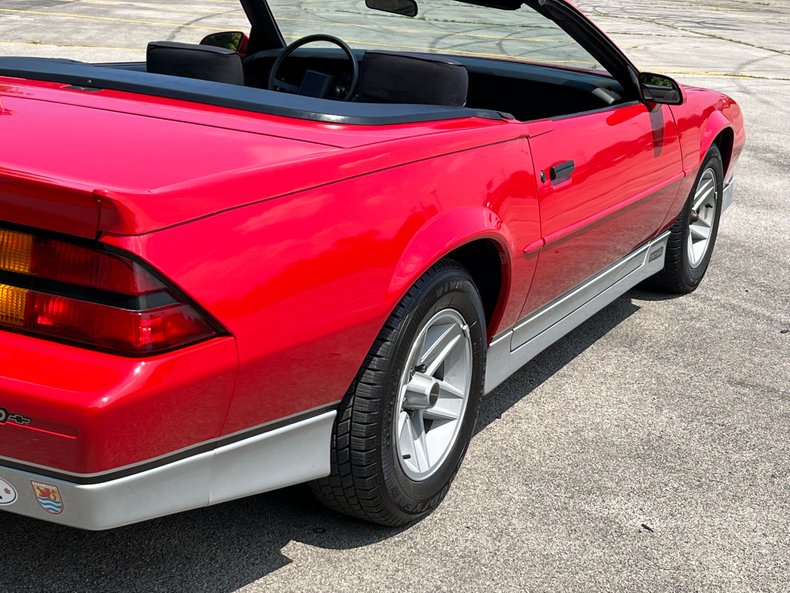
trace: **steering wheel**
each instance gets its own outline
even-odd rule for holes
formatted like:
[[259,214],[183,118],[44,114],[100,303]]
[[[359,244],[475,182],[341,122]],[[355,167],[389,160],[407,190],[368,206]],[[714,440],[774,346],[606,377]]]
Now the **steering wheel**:
[[298,93],[299,87],[295,85],[285,82],[279,79],[278,75],[284,61],[298,49],[303,46],[313,42],[322,41],[331,43],[341,48],[352,66],[352,79],[347,91],[341,99],[348,102],[354,95],[359,81],[359,62],[348,45],[340,39],[334,36],[325,34],[316,34],[303,37],[295,41],[286,47],[280,54],[275,61],[272,67],[269,75],[268,86],[268,90],[280,90],[292,93]]

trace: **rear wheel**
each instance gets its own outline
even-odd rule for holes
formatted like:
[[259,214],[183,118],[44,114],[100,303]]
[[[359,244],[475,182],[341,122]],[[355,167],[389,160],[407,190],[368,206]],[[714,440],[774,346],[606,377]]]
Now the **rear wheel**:
[[469,274],[457,263],[445,260],[429,270],[406,295],[391,316],[376,340],[348,394],[340,406],[332,437],[331,476],[311,483],[311,488],[318,499],[332,509],[383,525],[398,526],[420,519],[437,507],[445,496],[465,454],[474,428],[483,387],[485,344],[485,322],[479,294]]
[[667,248],[666,262],[663,270],[648,281],[649,286],[660,290],[681,294],[693,292],[700,284],[707,270],[713,251],[717,236],[722,205],[723,185],[723,163],[719,148],[714,144],[706,156],[695,184],[683,209],[672,228]]

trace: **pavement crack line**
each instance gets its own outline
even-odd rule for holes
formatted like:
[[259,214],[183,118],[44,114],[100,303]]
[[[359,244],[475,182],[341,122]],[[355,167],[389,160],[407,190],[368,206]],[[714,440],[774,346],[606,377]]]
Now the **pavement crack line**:
[[790,51],[781,50],[730,38],[728,37],[707,32],[688,29],[669,23],[662,23],[655,20],[643,17],[610,13],[599,7],[594,7],[595,12],[608,18],[637,21],[648,24],[661,26],[675,31],[723,41],[757,49],[764,51],[781,55],[790,56]]

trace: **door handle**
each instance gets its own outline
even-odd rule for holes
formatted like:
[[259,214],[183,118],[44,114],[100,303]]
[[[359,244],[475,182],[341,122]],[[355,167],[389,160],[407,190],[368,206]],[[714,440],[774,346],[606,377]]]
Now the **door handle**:
[[554,166],[549,169],[549,174],[551,182],[555,184],[565,181],[571,177],[575,169],[575,164],[573,160],[569,160]]

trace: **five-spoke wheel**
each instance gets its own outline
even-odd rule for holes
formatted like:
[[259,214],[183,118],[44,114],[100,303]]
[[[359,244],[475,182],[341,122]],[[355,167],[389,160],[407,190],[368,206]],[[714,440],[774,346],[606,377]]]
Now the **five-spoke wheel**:
[[404,474],[415,480],[423,480],[431,475],[443,462],[455,443],[466,407],[472,380],[472,348],[469,327],[463,317],[454,309],[446,309],[435,314],[428,322],[415,340],[402,376],[398,399],[395,435],[397,452]]
[[722,205],[723,183],[724,174],[722,157],[718,146],[714,143],[708,152],[684,207],[673,225],[668,243],[664,269],[648,281],[648,285],[665,291],[683,294],[692,292],[698,287],[704,276],[711,258],[716,241]]
[[687,243],[689,263],[694,268],[698,267],[707,254],[713,234],[714,224],[717,218],[717,203],[719,199],[719,193],[716,173],[713,167],[708,167],[703,173],[697,185],[691,209],[689,224],[689,231]]
[[483,386],[485,342],[485,319],[479,294],[469,274],[457,262],[446,260],[436,265],[414,284],[391,315],[370,351],[354,384],[338,410],[331,452],[331,475],[312,484],[313,493],[330,508],[384,525],[401,525],[417,520],[436,508],[446,494],[464,456],[473,432]]

